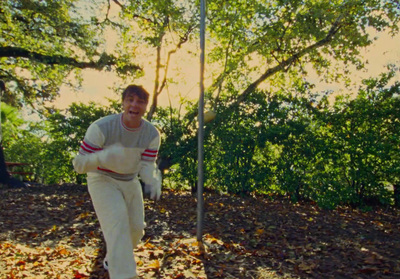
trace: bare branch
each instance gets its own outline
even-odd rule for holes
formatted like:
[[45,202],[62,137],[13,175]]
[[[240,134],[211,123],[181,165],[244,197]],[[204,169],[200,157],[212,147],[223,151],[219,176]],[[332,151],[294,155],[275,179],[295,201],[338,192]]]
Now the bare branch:
[[124,6],[117,0],[113,0],[113,2],[114,2],[123,9],[124,9]]
[[[158,102],[157,101],[159,96],[167,84],[167,80],[170,60],[172,55],[176,53],[182,46],[182,45],[188,41],[190,33],[194,30],[194,26],[190,26],[187,30],[183,36],[181,36],[179,41],[175,48],[169,51],[167,57],[163,79],[160,86],[159,79],[160,75],[159,74],[159,70],[161,66],[160,59],[161,59],[160,55],[161,51],[161,43],[157,48],[157,62],[156,71],[155,86],[153,94],[153,99],[149,111],[147,115],[147,120],[151,120],[154,113],[157,107]],[[168,25],[169,21],[167,19],[164,24]]]

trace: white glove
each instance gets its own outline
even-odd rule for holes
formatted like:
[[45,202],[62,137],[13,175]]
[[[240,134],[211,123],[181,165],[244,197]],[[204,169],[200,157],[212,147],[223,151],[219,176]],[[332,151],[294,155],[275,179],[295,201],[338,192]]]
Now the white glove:
[[161,193],[161,183],[157,185],[155,185],[145,184],[145,194],[150,195],[150,199],[157,201],[160,199]]
[[109,147],[98,153],[98,157],[100,165],[112,171],[122,174],[127,174],[134,173],[139,166],[140,154],[136,154],[134,149],[125,148],[121,145],[116,144]]
[[113,145],[107,148],[106,148],[99,152],[95,153],[96,154],[97,154],[100,165],[108,169],[113,170],[117,164],[121,161],[124,155],[124,150],[122,146],[118,145]]
[[72,162],[75,170],[77,173],[81,174],[97,170],[98,165],[99,167],[99,162],[98,157],[94,152],[93,154],[83,155],[79,154],[74,158]]
[[125,149],[122,145],[116,144],[95,153],[84,155],[78,155],[74,158],[73,163],[75,170],[79,173],[85,173],[97,170],[97,167],[101,166],[112,171],[123,174],[129,174],[134,173],[138,171],[140,158],[140,154],[136,154],[135,150],[126,148]]
[[150,194],[150,199],[154,200],[156,201],[160,199],[161,193],[161,187],[162,181],[161,172],[156,168],[150,171],[150,167],[146,169],[142,169],[140,173],[141,178],[142,180],[145,184],[144,191],[146,195]]

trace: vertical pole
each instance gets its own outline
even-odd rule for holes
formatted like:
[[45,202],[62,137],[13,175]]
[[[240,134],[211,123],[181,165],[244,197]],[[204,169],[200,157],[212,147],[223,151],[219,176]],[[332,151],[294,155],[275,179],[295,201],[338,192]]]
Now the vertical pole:
[[5,161],[2,143],[2,124],[1,109],[1,105],[3,94],[6,90],[5,84],[2,79],[1,81],[0,79],[0,183],[4,184],[8,184],[9,183],[10,175],[7,170],[6,162]]
[[206,16],[205,1],[207,0],[201,0],[200,5],[200,51],[201,49],[200,58],[200,93],[198,109],[198,171],[197,194],[198,198],[197,203],[197,241],[202,242],[204,211],[203,186],[204,188],[204,171],[203,167],[204,155],[204,75],[205,41],[205,14]]
[[1,109],[1,104],[3,92],[7,91],[6,90],[5,84],[3,80],[0,80],[0,144],[2,141],[2,126]]

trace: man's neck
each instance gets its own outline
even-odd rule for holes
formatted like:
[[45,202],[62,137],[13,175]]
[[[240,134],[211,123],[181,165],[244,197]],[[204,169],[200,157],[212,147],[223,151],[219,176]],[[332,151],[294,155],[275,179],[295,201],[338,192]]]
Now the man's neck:
[[141,118],[136,120],[137,119],[130,121],[127,119],[125,118],[128,118],[123,116],[125,115],[122,115],[122,120],[125,126],[129,128],[134,129],[139,128],[141,126],[142,120]]

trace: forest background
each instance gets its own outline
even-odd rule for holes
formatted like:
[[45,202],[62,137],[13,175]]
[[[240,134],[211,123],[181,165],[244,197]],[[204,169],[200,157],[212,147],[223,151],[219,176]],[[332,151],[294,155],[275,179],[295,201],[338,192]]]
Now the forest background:
[[[399,1],[341,1],[284,1],[216,1],[207,1],[206,44],[206,110],[217,113],[215,119],[205,125],[205,185],[208,189],[235,194],[255,194],[267,197],[289,196],[293,201],[310,200],[325,208],[333,208],[344,204],[364,207],[373,204],[400,206],[400,194],[399,61],[393,61],[379,74],[359,80],[359,75],[368,63],[364,54],[380,34],[396,36],[399,30],[400,6]],[[89,124],[100,117],[120,110],[120,92],[128,84],[146,82],[152,97],[147,116],[162,132],[160,159],[164,172],[164,186],[173,189],[186,189],[195,186],[197,177],[197,101],[186,93],[199,83],[186,67],[199,68],[199,1],[44,1],[21,0],[0,2],[0,78],[7,85],[1,100],[2,137],[5,160],[30,163],[35,171],[31,180],[44,184],[85,183],[85,177],[74,172],[71,163]],[[113,80],[112,91],[117,93],[109,98],[108,103],[74,102],[64,109],[54,105],[61,92],[67,87],[80,92],[83,72],[91,69],[104,73],[104,78]],[[317,84],[343,84],[342,91],[320,90]],[[28,120],[33,114],[37,120]]]

